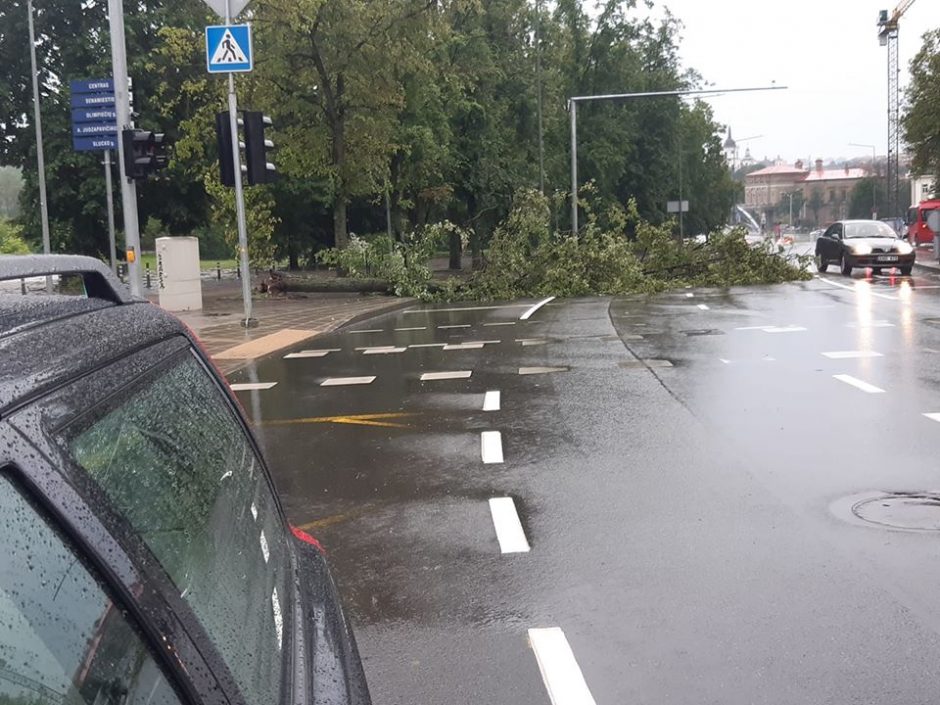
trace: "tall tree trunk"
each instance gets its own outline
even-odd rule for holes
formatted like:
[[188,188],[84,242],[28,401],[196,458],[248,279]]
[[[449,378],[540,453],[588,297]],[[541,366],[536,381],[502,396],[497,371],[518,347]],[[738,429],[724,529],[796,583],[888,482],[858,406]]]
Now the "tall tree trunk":
[[288,234],[288,250],[289,262],[288,266],[289,270],[294,271],[299,270],[299,260],[296,241],[294,237]]
[[472,191],[467,194],[467,204],[469,221],[471,225],[470,247],[472,258],[472,269],[477,270],[482,269],[483,265],[481,231],[484,226],[483,219],[479,217],[477,206],[477,200],[475,195]]
[[[345,176],[345,112],[339,104],[332,112],[331,118],[332,156],[332,164],[335,175],[335,188],[333,209],[334,231],[334,246],[344,250],[348,245],[347,213],[348,199],[348,194]],[[340,73],[337,77],[336,97],[341,98],[344,92],[344,76]]]
[[452,270],[460,270],[462,267],[461,259],[462,251],[460,234],[453,232],[449,236],[449,268]]
[[333,209],[334,233],[334,243],[336,248],[345,249],[348,245],[347,218],[347,204],[344,196],[338,193],[335,198]]

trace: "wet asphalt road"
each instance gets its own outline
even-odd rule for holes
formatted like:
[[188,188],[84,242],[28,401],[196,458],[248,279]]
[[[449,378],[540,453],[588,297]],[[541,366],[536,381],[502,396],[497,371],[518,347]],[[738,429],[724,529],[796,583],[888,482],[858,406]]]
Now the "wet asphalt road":
[[[851,280],[832,273],[802,284],[720,291],[688,290],[651,297],[554,301],[521,322],[531,301],[477,308],[470,304],[410,309],[360,323],[308,346],[323,356],[267,360],[231,379],[278,384],[269,389],[238,394],[256,420],[290,519],[325,543],[356,630],[375,704],[550,703],[537,655],[548,682],[574,688],[556,695],[558,705],[596,703],[935,703],[940,659],[940,548],[937,531],[897,529],[940,528],[940,507],[929,497],[887,497],[880,493],[940,490],[940,423],[924,415],[940,411],[940,277],[867,279],[860,271]],[[502,553],[488,500],[512,497],[530,552]],[[528,629],[559,628],[571,651],[532,650]],[[369,384],[320,386],[326,379],[375,376]],[[420,381],[426,372],[471,372],[470,378]],[[487,392],[500,391],[499,410],[483,411]],[[486,343],[449,349],[411,345]],[[559,368],[523,375],[519,368]]]

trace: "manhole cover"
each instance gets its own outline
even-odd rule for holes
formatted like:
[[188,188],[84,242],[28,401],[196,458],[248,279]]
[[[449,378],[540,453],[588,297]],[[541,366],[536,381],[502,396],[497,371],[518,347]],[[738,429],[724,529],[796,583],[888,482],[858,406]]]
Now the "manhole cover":
[[682,330],[681,332],[687,336],[709,336],[722,335],[725,333],[723,331],[716,329],[692,329],[690,330]]
[[853,523],[917,532],[940,531],[940,492],[869,492],[848,497],[833,504],[831,509],[838,517]]

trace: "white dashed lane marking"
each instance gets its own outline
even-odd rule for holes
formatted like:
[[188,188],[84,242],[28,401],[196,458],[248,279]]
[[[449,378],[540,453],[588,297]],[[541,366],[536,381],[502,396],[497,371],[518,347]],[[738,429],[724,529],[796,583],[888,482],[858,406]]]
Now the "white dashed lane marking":
[[466,379],[471,377],[473,371],[449,371],[445,372],[433,372],[423,373],[420,377],[421,381],[454,380],[452,379]]
[[489,505],[500,548],[503,554],[529,552],[530,548],[515,506],[514,500],[510,497],[489,498]]
[[274,382],[268,383],[241,383],[231,384],[230,387],[234,392],[245,391],[250,391],[267,390],[273,388],[278,383]]
[[472,342],[468,343],[464,343],[448,344],[443,347],[443,351],[466,350],[482,349],[484,347],[484,343],[480,342],[475,343]]
[[454,324],[450,325],[441,325],[437,328],[441,330],[452,329],[456,329],[469,328],[472,326],[469,324]]
[[882,357],[882,354],[874,351],[858,350],[852,351],[843,351],[823,352],[822,355],[830,359],[850,359],[869,358]]
[[483,463],[488,464],[504,463],[501,434],[499,431],[485,431],[481,433],[481,455]]
[[393,347],[387,348],[383,347],[378,349],[372,349],[364,350],[363,353],[365,355],[388,354],[395,354],[402,353],[408,349],[405,347]]
[[316,349],[312,350],[305,350],[285,355],[283,359],[321,358],[333,352],[340,352],[340,349]]
[[542,677],[552,705],[597,705],[591,693],[564,633],[559,627],[548,628],[528,629],[528,635],[530,644],[535,654]]
[[838,374],[832,376],[836,379],[859,389],[867,393],[885,393],[885,390],[846,374]]
[[398,332],[415,331],[422,331],[428,329],[425,327],[402,327],[393,329]]
[[358,352],[375,351],[394,349],[397,346],[391,345],[385,345],[383,346],[375,346],[357,347],[354,349]]
[[536,312],[543,306],[554,300],[556,298],[553,296],[545,299],[537,303],[530,308],[520,316],[520,320],[527,320]]
[[938,422],[940,422],[940,413],[934,412],[930,412],[932,413],[925,413],[922,415],[929,419]]
[[544,374],[564,371],[568,371],[569,368],[565,367],[541,367],[538,366],[534,367],[520,367],[518,373],[520,375]]
[[510,326],[517,324],[514,320],[509,322],[499,322],[483,323],[484,327]]
[[706,304],[697,304],[697,307],[702,310],[709,310],[709,306]]
[[773,334],[784,333],[802,332],[807,331],[807,328],[800,326],[793,326],[779,327],[774,326],[763,328],[764,332]]
[[376,378],[375,376],[361,376],[357,377],[351,377],[329,378],[323,381],[320,386],[339,386],[362,385],[371,384]]
[[501,392],[497,390],[498,391],[487,391],[484,396],[483,411],[499,411],[501,403]]
[[407,347],[417,349],[426,348],[431,348],[438,347],[442,348],[446,346],[446,343],[425,343],[421,344],[412,344]]
[[351,330],[347,332],[351,334],[372,333],[380,333],[384,331],[381,329],[364,329],[360,330]]

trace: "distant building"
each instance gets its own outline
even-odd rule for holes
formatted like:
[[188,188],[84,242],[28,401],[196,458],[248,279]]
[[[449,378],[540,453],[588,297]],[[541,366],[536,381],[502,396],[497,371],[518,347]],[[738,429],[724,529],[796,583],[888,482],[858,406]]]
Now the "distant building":
[[928,200],[940,195],[936,189],[933,177],[925,176],[917,176],[911,175],[910,179],[911,193],[911,204],[915,205],[924,200]]
[[750,173],[745,178],[745,206],[760,215],[763,224],[768,225],[773,221],[777,209],[791,196],[803,205],[800,213],[794,213],[794,221],[798,220],[818,226],[847,217],[850,194],[856,183],[867,175],[867,170],[859,168],[824,169],[822,159],[817,159],[813,170],[804,169],[803,161],[798,161],[792,166],[779,163]]

